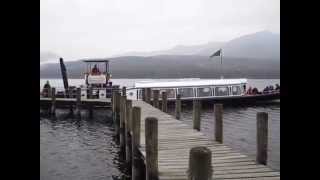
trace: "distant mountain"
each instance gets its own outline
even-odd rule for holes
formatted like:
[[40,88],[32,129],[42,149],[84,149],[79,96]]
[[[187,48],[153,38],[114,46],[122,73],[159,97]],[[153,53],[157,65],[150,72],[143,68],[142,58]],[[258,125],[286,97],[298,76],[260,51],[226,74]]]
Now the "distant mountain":
[[[114,78],[204,78],[218,78],[221,74],[227,78],[237,78],[241,77],[252,78],[280,78],[280,35],[265,31],[259,32],[239,37],[228,42],[211,42],[203,45],[187,46],[177,46],[168,50],[148,52],[127,53],[127,56],[123,56],[110,58],[110,68]],[[57,63],[45,64],[40,67],[40,77],[45,78],[60,78],[60,67],[58,63],[58,56],[52,53],[43,54],[44,59],[54,58]],[[69,78],[82,78],[85,64],[79,61],[67,62],[66,63]],[[223,48],[223,68],[221,73],[219,58],[209,59],[209,56],[219,48]],[[42,58],[41,53],[39,58]]]
[[192,55],[209,56],[221,47],[223,50],[223,56],[247,58],[264,59],[280,59],[280,35],[267,31],[261,31],[256,33],[245,35],[227,42],[210,42],[206,44],[185,46],[180,45],[176,46],[171,49],[158,51],[146,52],[130,52],[118,55],[114,57],[127,56],[145,56],[143,57],[162,55]]
[[[249,78],[279,78],[280,74],[280,61],[270,59],[260,60],[244,58],[240,58],[224,57],[223,59],[222,74],[220,68],[220,60],[210,59],[206,56],[190,55],[158,55],[160,56],[145,57],[131,56],[127,56],[114,58],[110,58],[110,67],[113,78],[219,78],[221,74],[227,78],[238,78],[242,77]],[[72,62],[66,62],[66,66],[69,78],[83,78],[83,71],[85,68],[85,64],[80,61],[74,61]],[[48,64],[40,69],[40,78],[61,78],[60,67],[58,62],[53,64]]]
[[243,36],[240,37],[232,40],[227,43],[223,46],[223,52],[226,56],[233,57],[255,58],[256,59],[280,59],[280,36],[279,34],[275,34],[267,31],[263,31]]
[[171,49],[165,50],[156,51],[146,52],[130,52],[122,54],[117,55],[114,57],[127,56],[142,56],[146,57],[150,56],[165,55],[199,55],[203,54],[201,52],[205,51],[208,49],[217,49],[221,47],[226,43],[223,42],[210,42],[206,44],[196,45],[192,45],[188,46],[180,45],[176,46]]

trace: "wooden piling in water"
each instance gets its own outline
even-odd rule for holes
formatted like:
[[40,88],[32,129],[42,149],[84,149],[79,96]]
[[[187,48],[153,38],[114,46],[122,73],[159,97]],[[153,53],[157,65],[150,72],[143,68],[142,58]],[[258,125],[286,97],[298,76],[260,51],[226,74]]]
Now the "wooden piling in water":
[[178,94],[176,99],[175,106],[175,115],[176,119],[180,120],[181,118],[181,96],[182,95]]
[[161,91],[157,90],[153,90],[153,105],[155,108],[159,108],[159,92]]
[[142,100],[145,101],[146,101],[146,92],[145,88],[142,88],[141,90]]
[[142,179],[143,173],[141,172],[140,159],[139,152],[138,148],[140,147],[140,138],[141,112],[141,108],[136,106],[132,108],[132,138],[131,136],[132,142],[132,180],[138,180]]
[[81,108],[80,110],[81,102],[81,88],[77,88],[76,91],[76,115],[80,117],[81,115]]
[[120,135],[120,103],[121,97],[119,92],[115,92],[115,113],[114,117],[115,115],[114,119],[115,117],[114,121],[115,127],[115,132],[117,139],[117,140],[121,140],[119,139]]
[[132,115],[132,100],[126,100],[126,114],[125,131],[126,149],[126,162],[131,165],[132,157],[132,149],[131,133]]
[[258,112],[257,115],[257,149],[256,162],[260,164],[266,165],[267,163],[268,142],[268,114],[265,112]]
[[162,92],[162,110],[163,112],[167,112],[167,93],[166,92]]
[[147,117],[145,120],[145,129],[146,149],[146,180],[158,180],[158,122],[157,118],[153,117]]
[[212,164],[211,160],[212,158],[212,154],[210,150],[206,147],[195,147],[190,150],[189,159],[189,167],[187,172],[188,174],[188,180],[212,180],[212,175],[213,171],[212,168]]
[[119,136],[120,140],[120,148],[124,153],[125,151],[125,129],[126,113],[126,96],[123,96],[122,94],[120,101],[120,138]]
[[193,99],[193,128],[199,131],[201,130],[201,117],[200,119],[201,111],[200,113],[201,109],[201,105],[200,100],[195,99],[194,101]]
[[122,96],[126,96],[126,86],[123,86],[122,89]]
[[51,91],[52,95],[51,96],[51,102],[52,100],[51,105],[51,109],[50,114],[54,116],[56,111],[56,89],[53,87]]
[[151,88],[146,88],[146,102],[149,104],[151,104]]
[[214,108],[215,124],[215,140],[221,143],[223,143],[223,105],[221,104],[214,104]]

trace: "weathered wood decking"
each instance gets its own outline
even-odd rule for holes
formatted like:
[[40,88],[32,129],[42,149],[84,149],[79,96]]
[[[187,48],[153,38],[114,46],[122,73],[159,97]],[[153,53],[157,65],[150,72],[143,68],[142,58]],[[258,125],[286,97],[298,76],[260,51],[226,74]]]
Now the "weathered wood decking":
[[212,152],[213,179],[256,179],[267,180],[280,179],[280,173],[266,166],[258,164],[252,159],[247,156],[240,153],[225,145],[209,139],[203,133],[193,129],[179,120],[177,120],[172,116],[142,101],[133,101],[132,106],[137,106],[141,108],[141,134],[140,138],[141,146],[139,149],[145,158],[146,157],[145,146],[145,117],[156,117],[158,120],[158,158],[159,180],[177,180],[188,179],[187,175],[187,171],[189,163],[189,152],[192,147],[203,146],[209,148]]

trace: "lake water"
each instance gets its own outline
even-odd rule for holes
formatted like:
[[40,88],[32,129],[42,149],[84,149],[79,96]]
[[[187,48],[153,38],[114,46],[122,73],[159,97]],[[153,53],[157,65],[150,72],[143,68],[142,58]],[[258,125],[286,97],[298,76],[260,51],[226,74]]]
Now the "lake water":
[[[110,120],[110,112],[99,110],[94,111],[94,120],[87,119],[86,112],[82,112],[84,117],[80,120],[67,117],[68,111],[57,109],[57,118],[53,119],[40,115],[40,173],[41,179],[51,180],[62,179],[128,179],[127,168],[119,158],[119,148],[113,138],[113,127],[108,123]],[[268,158],[268,165],[272,168],[280,171],[280,100],[272,103],[255,105],[256,106],[224,106],[224,143],[229,145],[233,148],[255,159],[256,143],[256,113],[261,111],[268,112],[269,116],[269,135]],[[213,138],[214,121],[212,107],[204,107],[201,114],[201,129],[208,137]],[[261,90],[266,86],[280,83],[280,79],[248,79],[248,87],[253,86]],[[182,120],[187,124],[192,125],[192,107],[182,106]],[[149,79],[113,79],[113,84],[130,87],[137,81],[144,81]],[[49,79],[51,86],[59,87],[63,87],[63,83],[61,79]],[[77,86],[84,83],[82,79],[69,79],[70,85]],[[40,79],[40,90],[46,81],[46,79]],[[169,113],[174,115],[174,108],[169,108]]]

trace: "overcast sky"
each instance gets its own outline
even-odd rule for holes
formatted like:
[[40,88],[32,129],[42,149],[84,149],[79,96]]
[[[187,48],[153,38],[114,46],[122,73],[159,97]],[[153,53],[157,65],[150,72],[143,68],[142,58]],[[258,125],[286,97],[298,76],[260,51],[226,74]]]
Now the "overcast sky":
[[88,57],[109,57],[118,54],[134,51],[150,51],[168,49],[178,45],[187,45],[202,44],[211,41],[227,41],[242,35],[264,30],[268,30],[276,33],[280,33],[280,0],[41,0],[40,13],[41,33],[40,38],[40,51],[48,51],[53,52],[63,57],[67,60],[73,60]]

